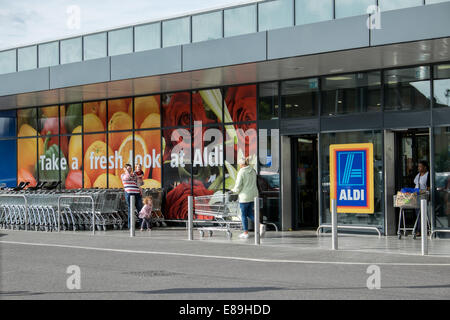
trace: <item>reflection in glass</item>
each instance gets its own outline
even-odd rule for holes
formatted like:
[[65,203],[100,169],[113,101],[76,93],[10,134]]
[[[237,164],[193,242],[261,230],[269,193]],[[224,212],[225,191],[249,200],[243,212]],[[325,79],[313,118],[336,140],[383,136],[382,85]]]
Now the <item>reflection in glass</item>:
[[246,6],[224,10],[224,36],[228,37],[251,33],[257,32],[257,8],[255,4]]
[[336,18],[342,18],[346,17],[359,15],[363,15],[367,14],[368,7],[372,5],[376,5],[376,0],[335,0],[335,8]]
[[122,29],[108,32],[108,55],[111,56],[129,53],[133,52],[133,28],[126,28]]
[[158,23],[154,23],[145,25],[137,26],[135,28],[135,50],[136,52],[148,50],[156,49],[161,47],[161,25],[158,21]]
[[[0,153],[3,155],[0,158],[0,184],[4,184],[8,187],[15,187],[17,184],[17,155],[17,140],[2,140],[0,143]],[[34,179],[30,174],[27,179],[22,173],[19,181],[29,181]]]
[[2,74],[16,72],[16,50],[10,50],[6,51],[0,52],[0,74]]
[[259,120],[271,120],[278,119],[279,106],[278,105],[278,82],[273,82],[271,83],[264,83],[259,85],[259,112],[258,114]]
[[45,67],[54,66],[59,64],[59,42],[56,41],[54,42],[44,44],[40,44],[38,47],[39,55],[39,68]]
[[18,122],[17,124],[18,136],[37,136],[37,132],[38,128],[37,123],[37,109],[35,108],[28,108],[26,109],[21,109],[17,110],[17,116]]
[[99,34],[90,35],[84,37],[84,60],[96,59],[108,56],[107,55],[107,47],[106,43],[107,43],[106,33],[101,33]]
[[450,127],[441,127],[439,128],[434,128],[434,147],[435,153],[434,157],[435,179],[435,229],[450,227],[450,146]]
[[222,38],[222,11],[217,12],[207,13],[206,14],[196,15],[192,17],[192,38],[193,36],[192,42],[197,42],[215,39]]
[[280,0],[276,1],[263,2],[258,5],[258,31],[263,31],[292,26],[294,25],[293,0]]
[[380,0],[378,1],[381,11],[385,11],[399,9],[410,7],[419,6],[423,5],[423,0]]
[[82,39],[83,38],[80,37],[76,38],[64,40],[63,39],[60,43],[61,49],[61,64],[71,63],[76,62],[78,62],[82,60]]
[[14,137],[16,134],[16,111],[14,110],[10,110],[8,111],[0,111],[0,137]]
[[322,78],[322,114],[327,115],[364,112],[371,111],[381,111],[381,88],[380,84],[381,78],[380,72],[376,72],[349,74],[326,77]]
[[445,107],[450,107],[450,64],[441,64],[443,65],[438,65],[434,67],[434,108]]
[[322,179],[321,183],[322,193],[322,211],[320,214],[320,224],[331,223],[330,204],[330,183],[329,160],[330,162],[329,145],[334,144],[365,143],[373,143],[374,153],[374,214],[339,213],[338,218],[338,224],[346,225],[350,224],[355,225],[364,225],[377,226],[383,233],[384,227],[383,196],[384,185],[383,184],[383,162],[382,139],[382,135],[380,131],[366,131],[362,132],[351,132],[329,133],[321,134],[321,147],[322,153],[321,166],[321,175]]
[[190,42],[190,20],[189,16],[184,18],[175,19],[173,20],[163,21],[163,47],[167,47],[172,46],[186,44]]
[[295,118],[308,117],[316,115],[318,111],[319,92],[318,79],[316,78],[287,81],[282,82],[281,87],[282,93],[282,116],[286,118]]
[[333,0],[316,0],[312,1],[308,0],[296,0],[295,5],[296,25],[306,24],[328,20],[333,20]]
[[18,71],[21,71],[33,69],[37,68],[37,46],[31,46],[29,47],[23,48],[19,48],[18,51]]
[[429,109],[431,92],[429,77],[430,77],[430,71],[428,66],[423,66],[421,67],[391,70],[386,71],[384,76],[385,86],[385,110],[412,110]]

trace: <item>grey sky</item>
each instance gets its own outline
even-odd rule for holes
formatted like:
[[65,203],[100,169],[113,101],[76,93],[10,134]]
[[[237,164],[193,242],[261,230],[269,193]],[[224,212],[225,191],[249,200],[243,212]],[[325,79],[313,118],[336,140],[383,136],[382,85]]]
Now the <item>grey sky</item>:
[[[67,37],[73,35],[82,34],[151,20],[155,20],[196,11],[248,2],[253,0],[121,0],[0,0],[0,50],[7,48],[20,46],[28,44]],[[74,4],[81,9],[80,29],[70,29],[67,24],[69,16],[66,9]]]

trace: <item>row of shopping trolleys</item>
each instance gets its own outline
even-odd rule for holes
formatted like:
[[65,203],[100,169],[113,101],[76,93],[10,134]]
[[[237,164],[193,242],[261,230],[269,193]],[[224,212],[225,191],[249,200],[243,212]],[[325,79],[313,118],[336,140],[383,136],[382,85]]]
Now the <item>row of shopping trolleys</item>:
[[77,190],[57,191],[49,190],[17,191],[9,189],[0,190],[0,228],[5,229],[47,231],[66,230],[90,230],[94,228],[105,231],[109,228],[114,230],[123,229],[127,224],[127,211],[123,200],[123,191],[117,189],[91,190]]

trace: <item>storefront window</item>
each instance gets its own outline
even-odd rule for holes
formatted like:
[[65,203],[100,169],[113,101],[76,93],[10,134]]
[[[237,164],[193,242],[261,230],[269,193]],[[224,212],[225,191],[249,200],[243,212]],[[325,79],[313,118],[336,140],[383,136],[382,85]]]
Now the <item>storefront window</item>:
[[[48,107],[43,107],[38,109],[39,119],[39,131],[42,136],[51,135],[57,135],[60,133],[59,112],[59,106],[50,106]],[[64,126],[60,129],[64,130]],[[61,133],[66,133],[65,131]]]
[[[89,102],[83,103],[83,132],[101,132],[105,131],[107,121],[106,114],[106,101],[99,101]],[[125,107],[121,110],[121,111],[125,111]]]
[[57,41],[53,42],[44,44],[40,44],[38,47],[39,55],[39,68],[45,67],[54,66],[59,64],[59,43]]
[[163,27],[163,47],[167,47],[186,44],[190,42],[190,20],[189,16],[184,18],[175,19],[173,20],[163,21],[162,25]]
[[367,14],[367,10],[369,6],[376,6],[376,0],[335,0],[335,6],[336,18],[342,18],[352,16],[363,15]]
[[318,78],[312,78],[314,79],[309,79],[289,81],[285,81],[281,83],[282,105],[282,117],[287,118],[293,118],[310,117],[316,115],[318,111],[319,95]]
[[441,65],[434,66],[434,108],[446,107],[450,107],[450,64],[445,64]]
[[17,178],[18,182],[30,182],[30,186],[35,186],[37,182],[38,178],[38,160],[44,153],[44,143],[42,138],[19,138],[17,141]]
[[[17,147],[17,140],[0,140],[0,153],[3,155],[0,158],[0,185],[4,185],[7,187],[15,187],[17,184],[17,161],[16,157]],[[27,176],[24,175],[26,174],[23,169],[21,172],[20,181],[24,181],[26,179],[32,180],[31,174]]]
[[263,31],[286,27],[293,26],[294,24],[293,0],[279,0],[275,1],[263,2],[258,5],[258,31]]
[[146,25],[138,26],[135,27],[135,51],[138,52],[140,51],[156,49],[161,47],[161,23],[157,22],[159,23],[154,23]]
[[225,104],[224,109],[224,122],[248,122],[257,120],[256,111],[256,99],[257,101],[256,92],[256,85],[248,85],[246,86],[239,86],[226,88],[225,93],[224,100]]
[[206,125],[215,124],[223,122],[223,106],[222,108],[223,100],[222,91],[219,89],[213,89],[209,90],[203,90],[193,93],[192,97],[193,109],[193,122],[201,122],[201,125]]
[[222,12],[220,11],[215,12],[192,16],[192,32],[193,42],[197,42],[215,39],[222,38]]
[[21,109],[17,110],[17,124],[18,136],[37,136],[37,128],[38,130],[37,121],[37,109],[35,108],[28,108],[26,109]]
[[416,6],[420,6],[423,5],[423,0],[379,0],[379,4],[381,11],[385,11],[399,9]]
[[29,47],[23,48],[19,48],[18,51],[18,71],[21,71],[33,69],[37,68],[37,46],[31,46]]
[[279,115],[278,88],[278,82],[273,82],[271,83],[264,83],[259,85],[259,112],[258,114],[259,120],[271,120],[278,119]]
[[180,92],[178,93],[168,94],[162,95],[162,113],[163,127],[189,127],[191,120],[191,92]]
[[161,178],[162,159],[161,146],[161,132],[159,128],[154,130],[143,130],[135,132],[135,164],[141,164],[144,172],[144,188],[161,188],[162,179]]
[[423,66],[419,67],[403,69],[387,70],[384,75],[385,97],[385,110],[427,110],[430,106],[430,90],[431,92],[429,77],[430,79],[430,71],[428,66]]
[[154,96],[150,96],[140,97],[134,99],[134,118],[135,124],[137,129],[161,128],[161,113],[160,108],[161,102],[161,98],[158,94]]
[[380,83],[381,79],[380,72],[372,72],[368,73],[347,74],[336,76],[331,76],[322,78],[322,114],[325,115],[356,113],[376,111],[381,111],[381,88]]
[[334,144],[365,143],[373,143],[374,159],[374,214],[338,213],[338,223],[345,225],[366,225],[378,227],[380,230],[384,230],[383,193],[384,188],[383,177],[383,166],[382,135],[380,131],[362,131],[358,132],[327,133],[321,134],[321,169],[322,209],[320,216],[320,224],[331,224],[330,205],[330,160],[329,145]]
[[[83,155],[82,142],[83,138],[81,134],[76,134],[78,135],[67,136],[65,141],[61,142],[61,149],[65,149],[64,145],[67,144],[67,152],[68,172],[65,180],[62,180],[63,187],[66,189],[79,189],[83,188]],[[91,188],[92,186],[87,173],[84,173],[85,188]],[[81,127],[78,131],[81,132]]]
[[15,110],[12,110],[8,111],[1,111],[0,114],[0,137],[14,137],[16,134],[16,112]]
[[450,227],[450,127],[440,127],[438,128],[434,128],[434,155],[435,183],[435,229],[446,228]]
[[110,164],[108,160],[109,155],[114,155],[113,151],[106,143],[106,134],[85,134],[83,137],[83,142],[86,150],[84,153],[84,174],[89,178],[84,180],[86,186],[89,182],[93,188],[98,188],[102,189],[107,188],[108,173],[114,176],[115,170]]
[[107,55],[107,33],[101,33],[99,34],[90,35],[84,37],[84,60],[96,59],[108,56]]
[[249,5],[246,6],[229,9],[224,10],[224,37],[230,37],[245,34],[257,32],[257,5]]
[[307,0],[296,0],[295,5],[296,25],[300,25],[318,22],[333,19],[333,0],[317,0],[313,1]]

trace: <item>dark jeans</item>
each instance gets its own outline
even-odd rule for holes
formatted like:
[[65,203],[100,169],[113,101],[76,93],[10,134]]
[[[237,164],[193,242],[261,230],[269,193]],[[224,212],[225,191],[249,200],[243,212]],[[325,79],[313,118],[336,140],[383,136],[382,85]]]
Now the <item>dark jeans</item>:
[[129,193],[125,193],[125,197],[127,204],[129,208],[128,221],[128,228],[130,228],[130,216],[131,218],[130,211],[130,198],[131,196],[135,196],[135,208],[136,208],[138,212],[140,212],[142,208],[142,198],[141,194]]
[[254,220],[254,202],[249,202],[247,203],[240,203],[240,207],[242,220],[243,230],[244,232],[248,231],[248,220],[246,219],[250,218],[253,222]]

